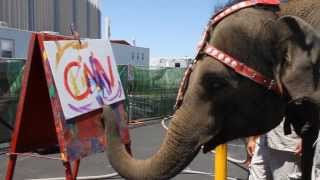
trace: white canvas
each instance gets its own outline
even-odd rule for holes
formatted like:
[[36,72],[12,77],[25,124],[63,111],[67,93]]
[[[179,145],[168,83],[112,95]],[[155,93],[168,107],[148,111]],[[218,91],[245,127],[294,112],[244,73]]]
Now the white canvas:
[[115,62],[110,42],[106,40],[95,40],[82,40],[80,45],[79,41],[72,40],[54,41],[44,41],[45,53],[48,59],[55,84],[65,118],[70,119],[97,109],[102,107],[102,105],[107,104],[108,105],[125,99],[125,97]]

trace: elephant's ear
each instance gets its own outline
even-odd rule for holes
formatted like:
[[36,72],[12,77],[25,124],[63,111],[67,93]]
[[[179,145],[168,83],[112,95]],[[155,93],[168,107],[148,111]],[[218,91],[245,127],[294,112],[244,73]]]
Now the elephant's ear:
[[284,87],[288,93],[293,99],[297,98],[306,97],[310,98],[310,96],[318,90],[319,76],[320,47],[320,37],[317,31],[309,24],[300,18],[295,16],[282,16],[277,22],[277,29],[279,37],[279,46],[278,52],[280,52],[279,58],[280,60],[275,68],[275,76],[279,85],[284,86]]
[[309,24],[300,18],[293,16],[282,16],[277,23],[277,29],[279,36],[279,49],[277,49],[279,53],[279,62],[275,69],[275,74],[278,84],[284,87],[291,99],[291,103],[288,104],[286,114],[287,120],[293,124],[296,131],[300,136],[304,128],[308,126],[309,123],[314,124],[318,117],[312,115],[318,113],[316,106],[320,99],[319,78],[320,50],[320,37],[317,31]]

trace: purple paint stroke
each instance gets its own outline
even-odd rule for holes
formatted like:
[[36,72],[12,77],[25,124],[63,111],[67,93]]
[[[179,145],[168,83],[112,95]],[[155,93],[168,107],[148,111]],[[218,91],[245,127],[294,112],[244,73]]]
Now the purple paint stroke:
[[103,100],[104,99],[108,101],[112,101],[118,97],[121,97],[122,93],[122,88],[121,83],[122,82],[118,81],[118,87],[117,92],[114,96],[110,97],[107,97],[103,96]]
[[[108,78],[105,72],[99,73],[99,71],[97,69],[98,66],[100,66],[99,60],[97,58],[93,57],[93,53],[91,52],[92,53],[90,57],[89,56],[89,61],[91,68],[93,72],[93,76],[92,78],[96,85],[97,86],[101,88],[101,89],[105,89],[108,95],[112,93],[112,91],[110,83]],[[105,83],[106,81],[106,85]],[[90,84],[89,85],[90,87]],[[104,91],[103,92],[104,94]]]
[[[103,95],[98,95],[97,94],[96,99],[101,106],[101,103],[99,103],[99,98],[101,98],[102,96],[103,99],[108,101],[112,101],[119,97],[121,97],[122,93],[122,85],[120,81],[118,81],[118,89],[115,91],[117,91],[115,95],[111,97],[106,97]],[[91,103],[88,104],[85,104],[87,105],[77,107],[71,104],[68,104],[69,108],[73,110],[74,111],[81,113],[90,111],[93,109],[89,107],[93,104]]]
[[77,107],[71,104],[68,104],[68,105],[72,110],[80,113],[85,112],[89,112],[87,111],[93,110],[89,107],[93,104],[92,103],[88,103],[90,104],[87,104],[83,106]]

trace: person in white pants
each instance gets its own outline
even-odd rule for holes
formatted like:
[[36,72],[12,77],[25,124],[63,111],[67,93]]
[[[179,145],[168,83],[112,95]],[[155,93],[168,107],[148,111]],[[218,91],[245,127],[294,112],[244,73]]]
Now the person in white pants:
[[319,143],[320,139],[320,130],[319,133],[318,138],[315,144],[316,145],[314,157],[313,161],[312,176],[312,180],[320,180],[320,141]]
[[292,130],[292,134],[286,136],[284,133],[283,126],[284,122],[281,122],[276,128],[263,135],[254,137],[250,137],[247,146],[248,154],[252,156],[251,162],[249,166],[249,180],[287,180],[300,179],[301,175],[300,163],[301,157],[301,140]]

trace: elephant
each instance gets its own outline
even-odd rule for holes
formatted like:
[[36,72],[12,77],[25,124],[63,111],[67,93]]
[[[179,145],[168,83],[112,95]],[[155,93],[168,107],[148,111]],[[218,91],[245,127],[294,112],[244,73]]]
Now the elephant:
[[[210,44],[216,47],[269,78],[274,79],[282,95],[276,93],[237,73],[201,50],[197,56],[197,63],[191,67],[191,73],[181,106],[175,112],[171,121],[170,126],[159,150],[149,158],[144,160],[134,159],[126,150],[121,141],[119,133],[119,128],[115,122],[116,115],[112,107],[105,105],[102,117],[106,125],[107,145],[107,155],[112,166],[123,178],[132,180],[155,179],[170,179],[179,173],[191,162],[201,149],[205,153],[213,149],[218,145],[229,141],[238,138],[262,134],[277,126],[288,112],[288,104],[298,104],[299,99],[312,99],[312,102],[318,103],[320,97],[318,89],[319,80],[320,40],[319,30],[320,26],[319,14],[320,2],[316,0],[289,0],[289,2],[276,6],[259,5],[242,9],[226,17],[213,27],[209,27],[209,35],[206,40]],[[240,1],[232,1],[232,5]]]

